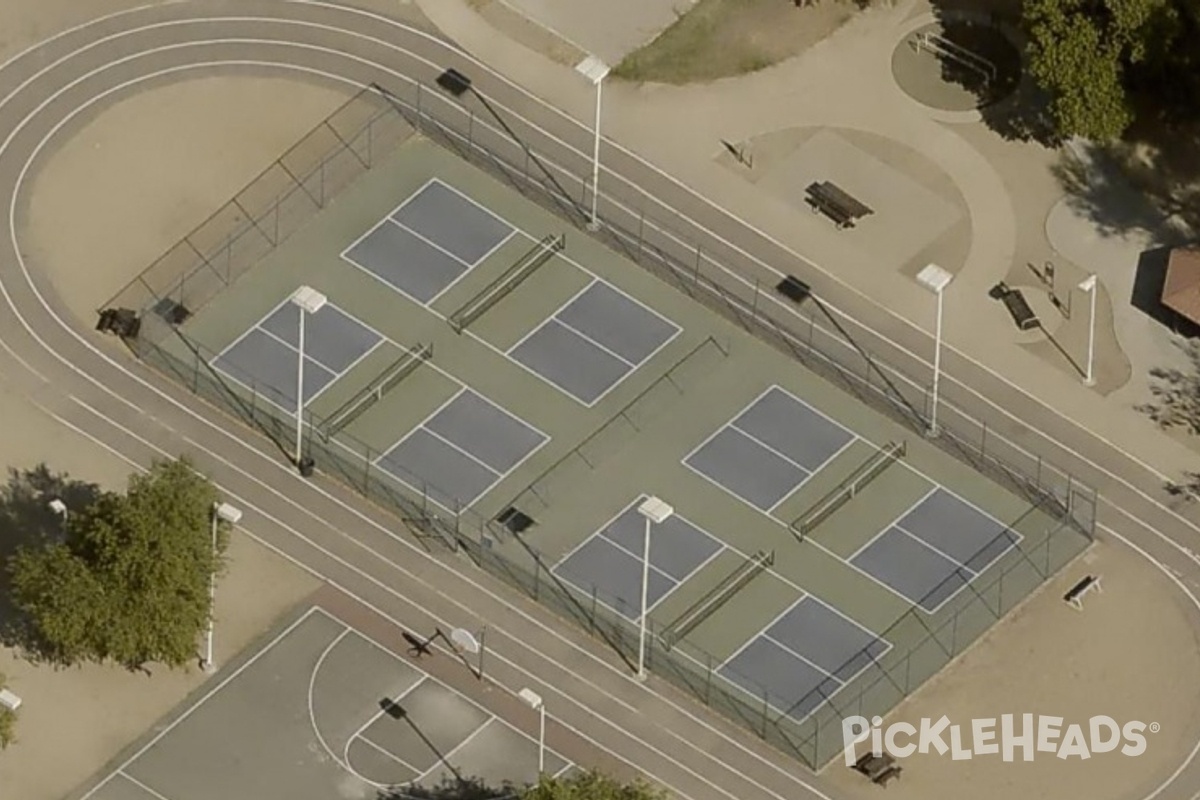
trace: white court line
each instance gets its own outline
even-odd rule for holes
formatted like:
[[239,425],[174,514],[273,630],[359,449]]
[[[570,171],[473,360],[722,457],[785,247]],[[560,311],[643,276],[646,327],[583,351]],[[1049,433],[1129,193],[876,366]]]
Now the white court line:
[[838,686],[839,690],[846,684],[824,668],[810,660],[809,658],[792,649],[789,645],[775,638],[764,631],[758,635],[756,640],[765,641],[777,647],[790,656],[808,666],[828,679],[834,681]]
[[[1190,757],[1195,755],[1195,751],[1194,749],[1187,761],[1185,761],[1184,765],[1179,768],[1170,778],[1157,789],[1153,792],[1151,796],[1156,796],[1161,793],[1164,788],[1169,785],[1172,780],[1174,780],[1180,770],[1189,763],[1193,759]],[[381,17],[377,15],[372,15],[372,17],[379,20],[382,24],[386,24],[391,22],[385,18]],[[1176,585],[1182,590],[1189,594],[1191,596],[1187,589],[1182,584],[1182,583],[1177,580],[1175,580]],[[94,24],[89,22],[82,25],[76,26],[75,28],[71,29],[72,31],[77,30],[81,30],[91,24]],[[779,767],[772,764],[771,768],[783,774]],[[1161,562],[1153,561],[1153,559],[1149,559],[1154,563],[1158,565],[1162,568]],[[16,57],[19,57],[26,52],[30,52],[33,48],[28,49],[30,50],[24,51]],[[1169,540],[1171,545],[1178,548],[1178,545],[1174,542]],[[1136,549],[1136,547],[1123,538],[1122,540],[1129,544]],[[111,17],[115,17],[120,15],[110,15],[110,17],[105,17],[106,20]],[[124,35],[128,32],[123,32],[119,35]],[[808,786],[807,785],[800,782],[801,786],[802,785]],[[1145,555],[1145,553],[1139,550],[1139,552]],[[207,20],[196,20],[199,21],[209,21]],[[109,38],[116,38],[115,34],[114,36]],[[173,23],[163,23],[166,24],[175,24]],[[88,45],[89,48],[93,45]],[[1163,574],[1166,574],[1165,569]],[[127,12],[120,12],[123,13],[129,13]],[[561,112],[556,112],[559,113],[561,116]],[[396,23],[390,23],[394,25]],[[57,36],[52,38],[58,38]],[[23,87],[26,84],[22,84]],[[1161,505],[1157,506],[1161,508]],[[1168,575],[1169,578],[1172,577]],[[433,66],[432,64],[429,66]],[[477,63],[479,62],[474,62]],[[57,126],[56,129],[57,131]],[[127,402],[129,401],[124,401]]]
[[487,712],[487,719],[474,730],[443,755],[439,754],[439,761],[420,774],[415,782],[419,784],[442,765],[449,769],[451,773],[457,775],[461,771],[454,765],[449,760],[492,723],[498,717],[490,712]]
[[[457,195],[465,201],[507,227],[513,232],[521,231],[520,228],[493,210],[488,204],[477,201],[463,190],[445,180],[439,176],[435,176],[426,185],[435,183],[440,185],[449,191]],[[397,213],[397,209],[393,214]]]
[[798,484],[776,502],[769,511],[772,515],[777,508],[793,496],[814,476],[823,471],[826,467],[861,439],[855,434],[851,439],[828,456]]
[[[891,528],[898,526],[899,521],[905,517],[938,491],[939,485],[935,484],[929,489],[915,502],[901,512],[849,555],[843,559],[847,563],[851,562],[860,554]],[[810,537],[806,537],[805,541],[809,541]]]
[[[369,746],[391,760],[411,771],[415,775],[420,775],[421,771],[416,768],[394,753],[368,738],[364,735],[356,734],[354,741],[360,741]],[[346,756],[348,761],[349,747],[348,745]]]
[[[620,552],[625,554],[634,560],[640,570],[642,566],[643,560],[641,553],[635,553],[614,540],[602,534],[595,534],[594,537],[603,541]],[[675,580],[672,576],[662,571],[658,566],[654,564],[653,558],[650,559],[649,569],[658,575],[662,577],[671,584],[671,588],[668,593],[678,586],[680,582]]]
[[152,788],[142,781],[138,779],[121,769],[117,773],[122,777],[135,785],[158,800],[171,800],[167,796]]
[[[369,634],[352,627],[323,609],[318,607],[316,611],[347,627],[347,632],[353,634],[391,657],[396,661],[417,671],[425,676],[425,680],[437,684],[486,716],[490,717],[490,721],[497,721],[528,741],[536,743],[536,739],[495,714],[469,697],[461,693],[438,678],[411,664],[391,649],[381,644]],[[371,606],[366,607],[401,630],[400,623]],[[552,720],[575,733],[579,734],[564,722],[547,713],[547,719]],[[547,752],[552,753],[561,760],[570,763],[566,758],[547,746]],[[594,740],[581,735],[582,738],[603,750]]]
[[[344,261],[361,273],[372,278],[417,306],[432,311],[425,301],[409,293],[409,291],[380,274],[365,264],[358,261],[347,252],[341,257]],[[372,232],[385,225],[389,225],[407,231],[404,227],[385,217]],[[468,267],[462,266],[463,271],[450,282],[452,283],[457,280],[468,271]]]
[[[604,396],[633,371],[627,368],[619,378],[591,400],[587,400],[561,384],[551,376],[543,373],[531,366],[526,364],[517,356],[510,353],[506,353],[512,362],[522,367],[546,383],[569,397],[573,400],[586,408],[591,409],[602,400]],[[556,318],[551,317],[544,320],[530,333],[530,337],[544,330],[553,330],[552,326],[566,329],[564,325]],[[513,346],[514,350],[525,343],[524,339],[519,343]],[[574,332],[568,332],[568,336],[575,336]]]
[[195,712],[204,703],[212,697],[274,647],[296,628],[303,623],[317,610],[315,606],[310,608],[269,641],[262,648],[223,679],[218,684],[202,694],[195,702],[159,731],[146,743],[139,748],[112,772],[84,794],[80,800],[87,800],[108,783],[115,776],[120,774],[129,779],[124,770]]
[[247,328],[236,338],[226,346],[210,360],[210,364],[223,356],[227,351],[231,349],[249,334],[255,330],[261,330],[266,331],[262,324],[272,317],[291,300],[289,295],[285,297]]
[[[299,531],[258,507],[249,498],[230,492],[230,497],[290,534],[305,544],[411,608],[429,614],[428,610],[414,604],[388,584],[374,577],[323,547]],[[774,770],[822,800],[834,799],[745,746],[688,709],[666,698],[667,704],[702,728],[715,734],[734,747]],[[264,539],[243,528],[252,539],[307,573],[327,582],[396,627],[404,629],[399,621],[349,588],[338,583]],[[707,781],[699,773],[650,743],[598,716],[598,721],[698,780]],[[586,677],[539,651],[535,651],[550,664],[566,673],[583,685],[603,693],[606,700],[634,713],[640,710],[615,695],[606,692]],[[96,437],[51,411],[42,409],[52,418],[141,472],[147,469]],[[565,721],[558,720],[559,725],[613,758],[639,771],[646,771],[622,755]],[[571,695],[543,682],[534,674],[498,653],[494,656],[516,671],[542,683],[572,705],[594,715],[593,711]],[[83,408],[162,457],[171,455],[87,405],[80,403]],[[318,516],[314,519],[349,539],[381,562],[403,575],[411,575],[402,566],[388,559]],[[508,607],[562,642],[570,643],[563,635],[513,606]],[[365,523],[397,541],[403,541],[377,523],[348,506],[342,508],[357,516]],[[260,480],[231,462],[214,453],[208,453],[212,458],[266,488]],[[574,644],[576,650],[610,672],[619,672],[609,662]],[[743,773],[736,773],[763,792],[776,800],[788,799]],[[731,800],[740,800],[730,792],[713,784],[714,789]],[[680,790],[667,785],[684,800],[696,800]],[[731,767],[718,760],[718,765],[727,771],[732,771]],[[467,613],[471,612],[451,598],[451,602]],[[672,733],[674,738],[686,744],[690,741]],[[319,488],[319,493],[333,501],[333,497]],[[101,787],[97,786],[81,800],[85,800]],[[275,469],[283,469],[275,461],[269,461]],[[185,441],[194,447],[198,445],[185,437]],[[501,602],[506,602],[497,595],[491,595]],[[286,497],[269,490],[286,501]],[[622,677],[628,678],[624,671],[620,671]],[[137,757],[137,752],[126,763]],[[166,734],[163,730],[157,738]]]
[[717,667],[717,669],[722,669],[732,660],[739,655],[742,651],[759,638],[763,636],[768,629],[785,616],[802,600],[809,595],[805,591],[801,596],[787,605],[756,632],[745,641],[723,661]]
[[[772,390],[781,393],[797,404],[826,420],[830,424],[840,429],[848,435],[856,439],[861,438],[857,433],[846,425],[835,419],[786,388],[778,384],[773,384],[754,402],[756,403]],[[749,406],[743,410],[742,414],[749,410]]]
[[463,394],[471,390],[467,386],[463,386],[447,399],[437,406],[409,430],[403,433],[398,440],[388,447],[382,450],[380,455],[371,463],[376,464],[381,459],[394,450],[408,438],[417,431],[423,428],[427,422],[438,414]]
[[551,568],[553,570],[559,565],[563,563],[577,550],[597,536],[601,534],[610,527],[619,519],[636,506],[647,495],[641,494],[621,508],[619,511],[610,517],[581,541],[567,551]]
[[557,317],[559,313],[587,291],[600,280],[594,274],[591,281],[571,295],[549,314],[540,321],[535,323],[533,327],[509,347],[504,353],[508,355],[522,344],[531,336],[551,321],[557,322]]
[[[430,247],[449,257],[462,266],[463,270],[455,280],[456,281],[471,271],[472,267],[462,259],[442,246],[428,238],[427,236],[403,223],[389,217],[384,220],[395,227],[410,234]],[[397,254],[398,260],[403,260],[403,254]]]
[[554,320],[558,325],[580,338],[586,342],[616,359],[630,368],[626,371],[626,375],[638,368],[637,365],[622,356],[604,345],[596,341],[586,334],[573,327],[556,316]]
[[346,255],[360,244],[386,222],[390,220],[391,216],[397,212],[432,183],[437,179],[429,178],[406,197],[363,233],[356,238],[339,254],[341,258],[353,264],[357,265],[356,261]]
[[[362,736],[367,729],[388,712],[387,708],[381,708],[374,711],[363,724],[358,727],[347,739],[343,752],[343,760],[349,765],[349,750],[354,740]],[[398,704],[402,699],[423,683],[427,676],[422,675],[419,679],[397,696],[388,698],[389,702]],[[353,631],[351,627],[346,625],[348,632]],[[336,641],[340,642],[341,637]]]
[[816,472],[800,464],[773,446],[764,442],[755,435],[747,431],[736,424],[736,420],[731,420],[725,424],[725,427],[736,431],[763,449],[768,451],[797,469],[803,473],[805,480]]
[[[511,239],[515,236],[515,231],[510,228],[510,232],[472,264],[466,266],[467,268],[436,293],[425,305],[430,306],[435,303],[449,291],[459,283]],[[414,229],[404,226],[414,233],[417,233]],[[466,263],[459,259],[460,263]]]
[[464,449],[432,429],[425,425],[419,427],[426,434],[467,458],[484,469],[489,473],[495,476],[499,476],[499,473],[472,453]]
[[951,556],[932,544],[916,536],[901,526],[896,524],[896,529],[903,535],[913,540],[922,546],[939,556],[947,560],[948,563],[955,565],[956,569],[960,568],[971,574],[971,581],[980,574],[958,559]]

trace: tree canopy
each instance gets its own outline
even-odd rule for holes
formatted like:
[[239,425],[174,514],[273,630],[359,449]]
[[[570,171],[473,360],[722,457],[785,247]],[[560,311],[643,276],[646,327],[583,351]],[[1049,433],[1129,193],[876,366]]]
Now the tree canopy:
[[386,790],[380,793],[379,800],[666,800],[666,792],[643,781],[623,782],[598,771],[593,770],[559,778],[543,776],[537,784],[522,788],[509,785],[490,786],[477,779],[448,780],[433,787],[414,786],[403,789]]
[[[15,728],[17,713],[5,707],[0,707],[0,750],[5,749],[16,741]],[[0,672],[0,689],[6,688],[6,676]]]
[[1100,141],[1116,139],[1132,124],[1139,106],[1155,106],[1164,112],[1188,108],[1200,100],[1200,77],[1197,72],[1200,26],[1200,0],[1023,0],[1023,23],[1029,38],[1029,70],[1035,81],[1052,96],[1050,110],[1058,133],[1065,137],[1077,136]]
[[71,664],[86,661],[112,661],[134,669],[152,661],[178,667],[195,658],[197,637],[208,623],[210,578],[219,567],[229,532],[220,530],[216,554],[211,545],[211,514],[218,495],[214,486],[185,459],[156,462],[148,473],[131,475],[125,493],[100,492],[86,508],[69,510],[62,541],[49,540],[19,549],[9,562],[13,603],[29,619],[35,653],[58,663]]

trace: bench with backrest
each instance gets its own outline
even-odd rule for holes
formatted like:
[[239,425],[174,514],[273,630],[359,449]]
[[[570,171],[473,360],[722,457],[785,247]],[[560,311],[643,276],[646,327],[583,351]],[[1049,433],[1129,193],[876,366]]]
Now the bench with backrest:
[[808,203],[812,206],[814,213],[822,213],[834,221],[839,228],[853,227],[857,219],[874,213],[872,209],[861,202],[830,181],[812,182],[806,189]]

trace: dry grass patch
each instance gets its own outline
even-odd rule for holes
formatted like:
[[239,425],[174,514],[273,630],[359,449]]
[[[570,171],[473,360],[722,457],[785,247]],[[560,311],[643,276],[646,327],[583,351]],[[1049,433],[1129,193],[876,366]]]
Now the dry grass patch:
[[707,81],[757,71],[798,54],[825,38],[847,21],[862,2],[824,0],[798,7],[790,0],[701,0],[650,43],[628,55],[614,70],[614,75],[630,81],[678,84]]

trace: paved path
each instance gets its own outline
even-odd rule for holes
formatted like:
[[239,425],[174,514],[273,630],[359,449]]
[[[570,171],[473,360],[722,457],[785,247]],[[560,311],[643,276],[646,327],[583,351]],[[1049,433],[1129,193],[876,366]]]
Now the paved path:
[[[0,186],[10,198],[10,236],[0,251],[0,291],[6,308],[0,316],[0,373],[53,414],[132,463],[185,452],[218,481],[225,493],[245,510],[244,525],[251,535],[394,618],[419,627],[487,622],[495,675],[511,688],[529,684],[558,710],[559,719],[686,799],[828,797],[791,762],[726,724],[635,680],[600,647],[461,562],[433,557],[388,532],[394,523],[334,484],[302,481],[268,444],[228,430],[228,421],[156,374],[136,364],[65,311],[37,264],[28,262],[16,237],[27,198],[29,165],[43,149],[78,123],[73,117],[95,101],[109,102],[154,76],[194,74],[224,64],[320,75],[334,81],[400,83],[405,73],[429,81],[446,65],[470,71],[478,89],[501,109],[516,109],[533,122],[526,135],[536,150],[575,169],[587,164],[588,130],[450,46],[379,17],[321,2],[252,0],[238,4],[183,2],[136,10],[65,33],[0,68]],[[1195,524],[1160,503],[1161,476],[962,354],[949,353],[946,414],[974,415],[1028,450],[1059,460],[1105,492],[1101,518],[1106,535],[1130,540],[1179,576],[1181,588],[1198,585],[1200,563],[1188,548],[1200,532]],[[844,317],[863,340],[912,368],[929,343],[920,331],[806,262],[782,243],[743,222],[611,142],[605,146],[605,185],[612,198],[650,203],[647,193],[675,212],[679,229],[733,265],[721,278],[735,285],[754,275],[770,281],[783,272],[815,272],[817,289],[836,307],[879,325],[873,332]],[[535,81],[541,92],[579,91],[568,70],[549,72]],[[952,136],[941,134],[946,159],[973,159]],[[971,200],[972,215],[988,209],[987,173]],[[527,75],[545,67],[527,60],[513,70]],[[852,128],[862,109],[844,108],[844,121]],[[1097,429],[1091,408],[1080,407],[1078,416]],[[500,40],[494,44],[502,61],[509,46]],[[971,256],[986,266],[987,252]]]

